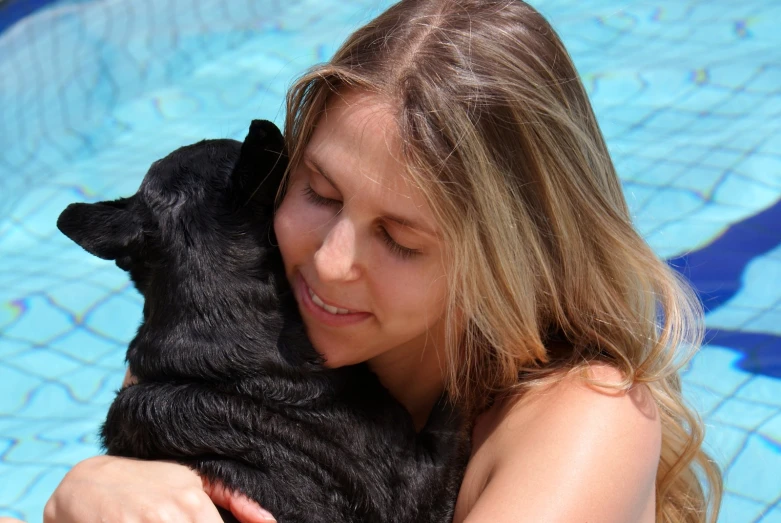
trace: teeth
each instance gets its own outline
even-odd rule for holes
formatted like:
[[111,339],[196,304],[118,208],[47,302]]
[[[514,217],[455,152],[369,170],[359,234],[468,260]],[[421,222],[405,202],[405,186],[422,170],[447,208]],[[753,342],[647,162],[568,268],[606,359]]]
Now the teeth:
[[325,304],[320,297],[315,294],[311,288],[308,288],[309,295],[314,303],[325,310],[332,314],[348,314],[351,312],[349,310],[335,307]]

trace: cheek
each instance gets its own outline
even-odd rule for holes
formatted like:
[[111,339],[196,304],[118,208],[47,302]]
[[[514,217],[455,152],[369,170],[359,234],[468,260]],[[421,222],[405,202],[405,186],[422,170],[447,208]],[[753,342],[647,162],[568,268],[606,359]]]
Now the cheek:
[[[384,278],[380,278],[382,300],[386,305],[385,309],[399,322],[410,325],[428,325],[441,318],[445,311],[446,301],[446,294],[445,279],[441,273],[432,274],[433,271],[398,270],[388,272]],[[392,311],[387,308],[392,307]]]
[[295,194],[290,194],[284,198],[274,217],[274,229],[279,246],[287,267],[289,263],[296,263],[296,258],[310,249],[316,247],[317,223],[323,224],[322,217],[309,205],[297,198]]
[[295,242],[291,243],[295,236],[292,232],[295,226],[294,215],[288,211],[287,198],[279,207],[274,217],[274,230],[279,247],[286,265],[289,258],[291,248],[295,246]]

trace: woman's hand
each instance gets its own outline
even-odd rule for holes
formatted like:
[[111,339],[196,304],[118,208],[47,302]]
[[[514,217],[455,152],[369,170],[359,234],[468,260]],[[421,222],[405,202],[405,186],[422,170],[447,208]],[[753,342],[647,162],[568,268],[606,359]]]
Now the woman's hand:
[[272,516],[246,497],[228,492],[221,486],[207,484],[192,470],[182,465],[168,462],[145,461],[107,456],[98,456],[79,463],[66,475],[46,505],[44,512],[44,523],[85,523],[109,521],[114,522],[152,523],[174,521],[184,523],[223,523],[215,504],[232,512],[241,523],[267,523],[275,520]]
[[[220,484],[212,484],[202,479],[192,470],[185,466],[170,462],[138,460],[108,456],[97,456],[78,463],[65,477],[47,503],[44,512],[44,523],[135,522],[151,523],[161,521],[223,523],[215,504],[229,511],[242,523],[266,523],[275,521],[272,515],[245,496],[230,491]],[[121,388],[135,384],[137,380],[127,369]]]
[[220,484],[212,484],[203,479],[203,488],[214,504],[229,511],[242,523],[276,523],[275,518],[267,511],[244,495],[230,491]]

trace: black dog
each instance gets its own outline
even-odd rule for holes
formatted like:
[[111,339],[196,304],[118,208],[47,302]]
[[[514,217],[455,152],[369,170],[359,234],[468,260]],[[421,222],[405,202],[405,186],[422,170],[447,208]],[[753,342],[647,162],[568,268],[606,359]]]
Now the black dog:
[[86,250],[126,270],[144,298],[143,321],[129,347],[126,360],[138,383],[121,390],[110,408],[101,436],[109,454],[147,459],[174,459],[258,501],[281,522],[450,522],[466,459],[468,438],[456,411],[440,400],[423,431],[416,433],[410,415],[383,387],[365,365],[327,370],[307,338],[273,238],[274,199],[286,165],[282,136],[271,122],[253,121],[244,144],[231,140],[207,140],[179,149],[152,165],[135,196],[91,204],[72,204],[59,216],[58,228]]

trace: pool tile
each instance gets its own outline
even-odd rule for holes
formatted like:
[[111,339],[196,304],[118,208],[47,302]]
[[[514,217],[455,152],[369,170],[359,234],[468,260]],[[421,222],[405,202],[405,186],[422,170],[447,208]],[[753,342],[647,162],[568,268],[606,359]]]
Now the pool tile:
[[639,78],[632,72],[620,71],[599,76],[593,83],[594,87],[590,97],[592,101],[595,105],[608,101],[612,104],[620,104],[628,101],[642,92],[643,88],[643,84]]
[[9,508],[4,507],[0,504],[0,516],[13,518],[20,519],[23,521],[27,521],[27,523],[33,523],[33,521],[29,521],[23,513],[17,510],[13,510]]
[[714,186],[723,175],[723,168],[719,168],[704,166],[686,166],[671,182],[672,186],[678,189],[693,191],[699,193],[701,197],[705,197],[709,196],[710,188]]
[[96,395],[106,386],[105,381],[111,378],[114,383],[113,389],[116,390],[121,386],[123,375],[116,377],[114,375],[119,373],[110,373],[103,369],[92,367],[81,367],[81,368],[64,376],[60,377],[59,381],[68,387],[70,394],[76,399],[82,401],[95,401]]
[[49,441],[41,441],[37,439],[28,438],[24,438],[17,441],[15,445],[4,454],[3,461],[11,465],[21,464],[25,463],[30,464],[47,464],[46,458],[64,446],[60,443]]
[[[75,464],[95,456],[100,455],[105,453],[97,442],[88,444],[69,442],[57,450],[46,456],[46,462],[52,465],[70,468]],[[91,436],[92,440],[98,441],[97,429],[95,435]]]
[[[682,373],[686,382],[709,388],[724,397],[731,396],[753,377],[750,373],[738,369],[734,366],[736,361],[740,359],[740,354],[733,350],[716,346],[710,346],[705,349],[700,350],[692,359],[688,368]],[[718,379],[713,378],[718,375]]]
[[29,400],[22,407],[17,409],[17,415],[35,417],[43,419],[76,419],[89,416],[95,412],[95,407],[86,404],[77,400],[70,395],[67,387],[58,383],[43,383],[31,392]]
[[0,362],[0,416],[15,412],[21,408],[27,403],[29,393],[44,382],[39,377],[24,372]]
[[[744,208],[725,205],[710,201],[688,217],[687,221],[691,220],[716,222],[725,227],[725,228],[734,223],[739,222],[749,217],[752,213]],[[708,241],[714,239],[716,236],[705,236],[704,240]],[[711,189],[704,189],[705,192]]]
[[713,421],[708,418],[705,423],[705,449],[708,453],[722,469],[735,460],[738,456],[745,445],[749,434],[744,430],[733,426]]
[[781,380],[763,376],[754,376],[747,384],[741,387],[736,397],[750,401],[763,403],[777,406],[781,409]]
[[750,80],[746,84],[746,91],[753,92],[768,94],[772,93],[777,95],[778,91],[778,86],[781,85],[781,67],[771,64],[767,64],[765,67],[761,68],[757,74]]
[[744,326],[745,330],[757,332],[776,333],[781,335],[781,307],[777,303],[778,310],[770,310],[762,312],[754,319],[749,322]]
[[2,239],[4,250],[9,250],[22,251],[33,248],[38,244],[39,240],[25,230],[23,224],[14,222],[6,222],[6,227],[2,235]]
[[89,285],[82,281],[68,281],[52,287],[46,292],[55,303],[71,312],[75,316],[79,318],[83,317],[87,312],[108,295],[105,288],[98,287],[94,285]]
[[747,115],[756,114],[756,108],[766,103],[767,97],[759,94],[742,91],[737,92],[732,91],[727,100],[714,109],[717,114],[730,116],[736,118],[745,118]]
[[[33,346],[28,342],[23,342],[6,338],[3,338],[0,344],[0,361],[5,361],[5,359],[11,357],[24,351],[28,350]],[[2,328],[2,324],[0,322],[0,328]]]
[[13,435],[13,441],[28,438],[35,438],[43,431],[48,430],[55,424],[60,422],[44,419],[39,419],[35,417],[22,417],[14,415],[0,417],[0,435],[4,436]]
[[[25,515],[27,523],[42,523],[42,518],[43,506],[68,471],[68,467],[58,466],[53,466],[40,471],[33,481],[29,483],[29,488],[22,492],[14,504],[15,508]],[[0,477],[0,482],[2,482],[2,477]]]
[[91,403],[97,407],[103,416],[114,399],[117,392],[121,386],[125,373],[125,365],[121,364],[111,371],[106,373],[105,377],[98,388],[95,393],[90,399]]
[[0,462],[0,485],[4,485],[0,492],[0,507],[11,505],[16,503],[29,490],[29,486],[37,481],[47,467],[39,465],[35,465],[17,464],[12,467]]
[[6,364],[21,369],[33,369],[28,371],[39,377],[46,379],[53,379],[83,367],[83,362],[49,349],[36,347],[5,360]]
[[44,296],[32,296],[24,300],[25,312],[13,323],[5,329],[4,334],[9,337],[38,343],[42,343],[66,332],[72,328],[72,323],[68,314],[61,309],[52,305]]
[[761,516],[764,511],[765,506],[763,503],[737,495],[731,492],[726,492],[723,497],[719,519],[719,523],[749,523],[754,521]]
[[733,297],[729,304],[745,308],[770,309],[776,306],[779,300],[779,285],[773,282],[781,282],[781,260],[770,256],[763,256],[750,262],[743,273],[743,279],[746,283],[738,294]]
[[706,318],[706,325],[709,327],[716,327],[733,330],[742,328],[747,322],[757,317],[761,313],[761,309],[737,307],[729,303],[728,304],[707,313]]
[[757,153],[764,155],[774,155],[776,156],[781,154],[781,134],[777,133],[766,135],[765,139],[758,149]]
[[28,214],[24,217],[25,227],[32,233],[40,237],[47,237],[59,232],[56,227],[57,220],[60,214],[69,204],[75,201],[69,194],[61,194],[55,196],[39,207]]
[[112,295],[97,307],[91,310],[84,318],[83,324],[108,339],[114,339],[118,341],[129,341],[135,334],[141,320],[141,307],[120,295]]
[[82,263],[90,263],[93,269],[90,273],[85,275],[82,279],[91,284],[113,291],[119,291],[130,285],[127,273],[119,269],[114,263],[92,257],[86,253],[82,251],[82,256],[90,260],[88,261],[82,260]]
[[749,209],[761,209],[769,206],[777,201],[781,195],[781,189],[773,189],[768,186],[760,184],[745,178],[733,176],[727,176],[714,192],[714,201],[728,205],[742,206]]
[[730,491],[765,504],[770,504],[777,500],[781,491],[781,477],[778,473],[781,468],[781,448],[755,433],[748,437],[746,446],[740,454],[727,474]]
[[661,190],[649,199],[646,202],[638,214],[647,214],[658,219],[662,218],[666,221],[671,221],[682,218],[696,210],[704,204],[701,196],[692,192],[669,187]]
[[761,519],[759,519],[758,523],[781,523],[781,509],[778,508],[771,510],[763,515]]
[[781,157],[776,150],[776,154],[762,154],[756,153],[744,159],[734,167],[735,171],[747,177],[761,182],[777,189],[781,189]]
[[57,421],[37,430],[36,435],[43,440],[61,441],[71,443],[89,444],[91,445],[96,444],[97,440],[94,437],[99,428],[99,424],[103,418],[96,419],[91,418],[75,419],[63,421]]
[[39,271],[32,271],[20,270],[15,279],[12,279],[6,283],[5,291],[12,291],[18,296],[33,294],[37,293],[42,294],[50,287],[59,283],[62,281],[62,275]]
[[695,384],[684,382],[683,387],[684,396],[688,404],[698,412],[702,416],[707,416],[724,401],[724,396],[709,388],[704,387]]
[[625,196],[631,212],[635,220],[640,219],[637,215],[639,209],[657,193],[657,189],[652,187],[644,186],[640,184],[631,182],[623,182]]
[[759,403],[730,398],[723,403],[708,416],[709,420],[717,421],[744,429],[747,431],[752,431],[756,429],[779,412],[779,407],[771,406]]
[[780,405],[778,414],[764,423],[758,430],[758,433],[769,440],[776,443],[781,450],[781,407]]
[[86,363],[93,363],[107,354],[119,351],[124,354],[126,347],[121,342],[111,341],[93,333],[84,328],[79,327],[74,329],[69,333],[51,342],[50,347],[81,360]]
[[14,219],[21,220],[25,219],[27,216],[36,212],[45,206],[50,205],[51,201],[62,197],[63,193],[62,188],[55,186],[47,186],[36,188],[23,194],[22,198],[15,204],[10,216]]
[[671,221],[655,227],[650,231],[646,233],[645,240],[660,257],[671,258],[703,246],[702,238],[711,238],[719,235],[724,228],[720,223],[707,221],[693,220],[682,220],[680,221]]

